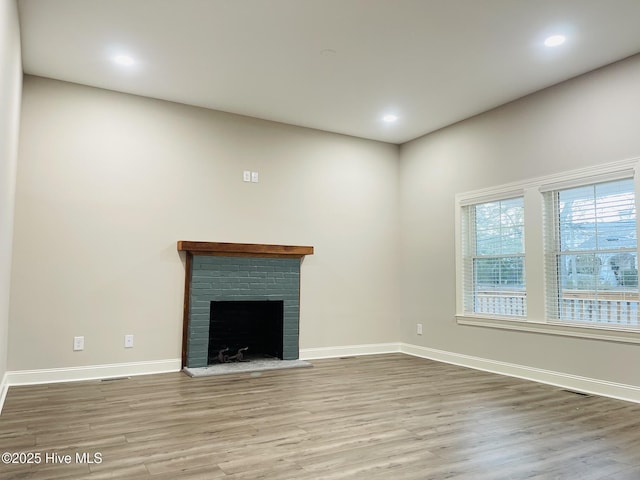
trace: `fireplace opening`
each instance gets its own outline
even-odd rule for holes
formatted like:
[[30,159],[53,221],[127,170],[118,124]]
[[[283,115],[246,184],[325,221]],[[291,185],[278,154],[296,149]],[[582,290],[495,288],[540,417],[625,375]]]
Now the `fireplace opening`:
[[243,361],[259,358],[283,358],[283,332],[284,302],[280,300],[269,300],[265,301],[211,301],[210,310],[209,342],[208,349],[208,364],[212,365],[226,361]]

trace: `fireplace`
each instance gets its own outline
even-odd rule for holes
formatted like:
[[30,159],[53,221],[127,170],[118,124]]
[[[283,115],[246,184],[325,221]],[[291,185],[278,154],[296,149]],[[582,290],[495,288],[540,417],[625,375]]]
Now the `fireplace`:
[[[268,343],[251,340],[251,347],[246,351],[247,355],[258,354],[277,357],[287,361],[299,358],[300,274],[301,263],[305,255],[313,254],[313,247],[178,241],[178,251],[186,251],[182,367],[196,368],[215,363],[221,348],[228,347],[230,356],[236,354],[238,349],[250,345],[243,345],[244,331],[252,328],[261,332],[259,336],[268,338]],[[223,337],[219,339],[215,317],[226,308],[230,310],[229,318],[225,320]],[[267,313],[255,313],[259,308],[266,309]]]
[[255,358],[272,358],[283,359],[283,330],[284,302],[280,300],[269,300],[255,301],[212,301],[210,308],[208,359],[208,364],[221,363],[231,360],[241,360],[235,357],[240,351],[243,360],[249,360]]

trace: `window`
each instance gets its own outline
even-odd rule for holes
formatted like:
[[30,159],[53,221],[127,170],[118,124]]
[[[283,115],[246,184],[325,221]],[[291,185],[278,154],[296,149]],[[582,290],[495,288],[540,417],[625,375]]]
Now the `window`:
[[640,344],[640,298],[638,282],[638,258],[636,197],[640,158],[634,158],[477,190],[458,193],[456,197],[456,320],[457,324]]
[[629,178],[544,192],[546,315],[549,320],[566,323],[605,325],[609,327],[626,327],[638,325],[638,276],[636,214],[634,180]]
[[524,197],[517,197],[468,205],[463,208],[463,230],[464,294],[464,312],[490,315],[526,317],[526,298],[524,268]]

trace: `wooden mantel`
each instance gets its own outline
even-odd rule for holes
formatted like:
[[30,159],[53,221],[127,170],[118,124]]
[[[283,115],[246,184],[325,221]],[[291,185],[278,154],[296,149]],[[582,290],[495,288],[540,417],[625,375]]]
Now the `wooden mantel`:
[[189,241],[177,241],[177,251],[184,251],[194,255],[233,256],[262,257],[295,258],[301,258],[307,255],[312,255],[314,252],[314,246],[301,246],[279,245],[232,243]]

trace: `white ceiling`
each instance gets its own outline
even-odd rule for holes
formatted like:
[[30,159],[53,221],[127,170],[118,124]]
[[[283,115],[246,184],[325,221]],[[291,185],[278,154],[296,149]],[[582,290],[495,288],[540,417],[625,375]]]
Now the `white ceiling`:
[[[548,86],[640,52],[640,0],[19,0],[25,73],[367,138],[399,144]],[[567,35],[566,44],[550,50],[542,41],[553,32]],[[112,57],[120,53],[131,55],[137,63],[127,68],[112,63]],[[385,124],[380,117],[391,112],[400,118],[393,124]]]

